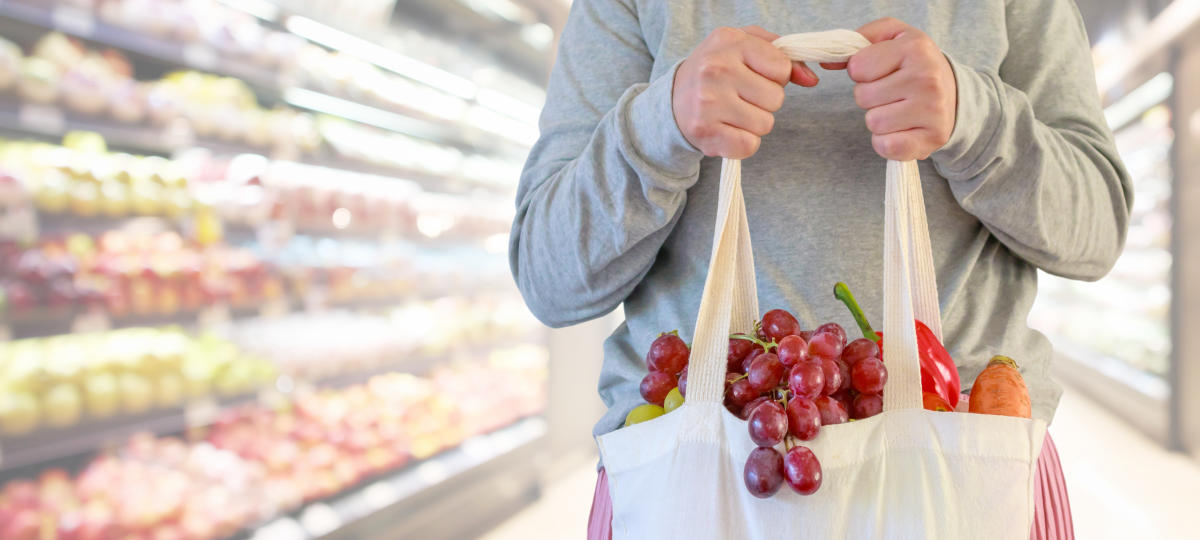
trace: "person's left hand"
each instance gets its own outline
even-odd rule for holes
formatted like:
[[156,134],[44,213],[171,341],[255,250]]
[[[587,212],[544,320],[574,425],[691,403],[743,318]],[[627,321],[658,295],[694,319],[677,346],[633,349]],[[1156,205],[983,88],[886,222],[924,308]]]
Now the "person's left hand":
[[847,63],[821,64],[828,69],[847,69],[849,77],[856,82],[854,97],[857,104],[866,111],[865,122],[872,135],[872,146],[881,157],[902,161],[926,158],[949,140],[956,121],[957,92],[955,77],[949,62],[935,43],[922,31],[894,18],[884,18],[865,25],[857,30],[873,44],[852,55]]

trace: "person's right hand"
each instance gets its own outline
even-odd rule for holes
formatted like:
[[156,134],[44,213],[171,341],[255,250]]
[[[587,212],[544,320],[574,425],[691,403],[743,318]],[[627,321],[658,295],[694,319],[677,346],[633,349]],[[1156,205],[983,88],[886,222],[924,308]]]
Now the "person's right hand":
[[816,86],[818,79],[811,69],[799,62],[793,62],[771,42],[780,37],[755,25],[739,29],[721,27],[710,33],[679,67],[675,75],[672,99],[674,119],[687,141],[706,155],[735,159],[749,158],[758,150],[762,137],[771,131],[774,125],[774,113],[781,108],[785,98],[784,87],[790,80],[802,86]]

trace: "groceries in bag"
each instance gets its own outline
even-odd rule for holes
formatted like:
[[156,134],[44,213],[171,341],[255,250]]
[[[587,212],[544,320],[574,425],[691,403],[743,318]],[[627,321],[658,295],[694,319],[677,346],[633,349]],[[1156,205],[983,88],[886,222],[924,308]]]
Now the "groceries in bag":
[[[846,343],[846,331],[832,321],[807,332],[794,315],[783,309],[769,310],[754,326],[754,333],[729,335],[724,405],[732,414],[746,421],[750,438],[757,446],[748,457],[742,474],[748,492],[761,499],[775,495],[785,482],[802,496],[817,492],[822,482],[821,463],[812,451],[799,443],[815,439],[821,426],[873,417],[881,412],[888,371],[882,356],[882,333],[874,332],[846,284],[837,283],[834,296],[847,305],[865,337]],[[647,373],[639,388],[647,403],[633,409],[626,418],[625,426],[647,421],[677,409],[686,398],[687,373],[690,348],[674,331],[658,335],[646,355]],[[996,356],[976,381],[970,402],[970,412],[1030,418],[1029,395],[1015,363],[1006,357]],[[916,320],[921,366],[924,409],[951,413],[957,404],[960,381],[953,359],[927,326]]]

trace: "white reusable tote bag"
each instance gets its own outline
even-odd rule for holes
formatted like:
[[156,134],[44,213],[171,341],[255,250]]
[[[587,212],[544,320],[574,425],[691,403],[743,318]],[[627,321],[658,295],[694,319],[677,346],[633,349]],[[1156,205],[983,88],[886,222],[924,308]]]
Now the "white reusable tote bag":
[[[884,289],[885,360],[889,370],[882,413],[866,420],[822,427],[817,438],[805,444],[819,457],[823,473],[822,487],[813,496],[799,496],[785,484],[771,499],[757,499],[747,492],[743,478],[745,460],[754,447],[745,424],[722,407],[728,333],[750,331],[758,313],[754,270],[738,160],[723,162],[712,255],[693,340],[687,401],[678,410],[650,421],[617,430],[598,438],[613,504],[614,539],[943,539],[1027,539],[1032,525],[1035,467],[1046,428],[1044,421],[991,415],[925,411],[922,403],[913,312],[940,337],[940,315],[920,181],[916,162],[888,162],[886,179]],[[842,62],[869,42],[855,31],[835,31],[785,36],[774,43],[796,61]]]

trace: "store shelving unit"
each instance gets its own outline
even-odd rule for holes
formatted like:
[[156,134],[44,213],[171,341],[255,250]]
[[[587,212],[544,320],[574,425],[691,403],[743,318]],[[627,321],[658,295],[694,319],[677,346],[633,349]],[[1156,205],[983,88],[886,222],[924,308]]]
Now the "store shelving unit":
[[[231,538],[271,540],[312,540],[328,538],[394,538],[398,535],[453,537],[475,534],[525,503],[538,489],[539,458],[545,451],[547,421],[524,405],[521,419],[488,433],[476,434],[441,452],[368,477],[334,494],[243,529]],[[246,58],[228,55],[202,41],[184,43],[106,21],[101,15],[54,1],[0,0],[0,35],[26,45],[52,30],[77,38],[90,49],[113,48],[127,56],[139,76],[187,69],[237,79],[250,88],[260,105],[334,117],[377,134],[397,133],[472,156],[511,161],[528,149],[528,139],[483,128],[469,113],[455,120],[429,112],[421,103],[395,103],[318,87]],[[305,398],[363,389],[395,373],[423,376],[423,384],[471,362],[496,361],[493,357],[528,347],[545,349],[545,335],[534,333],[472,339],[436,353],[428,348],[386,361],[365,362],[352,368],[276,376],[257,391],[238,395],[195,398],[176,406],[98,419],[86,417],[68,428],[40,427],[28,434],[0,436],[0,482],[31,480],[50,467],[80,474],[94,457],[126,453],[125,442],[135,434],[182,438],[204,446],[223,414],[249,410],[265,413],[282,404],[295,407]],[[429,195],[461,198],[465,205],[483,199],[509,200],[515,185],[475,178],[461,171],[441,172],[360,159],[340,152],[331,139],[307,151],[254,145],[198,135],[186,124],[123,123],[112,118],[79,114],[63,104],[31,104],[8,92],[0,94],[0,132],[8,139],[31,139],[55,142],[72,131],[99,133],[110,150],[173,158],[206,149],[214,163],[244,154],[260,154],[275,163],[290,162],[341,172],[414,182]],[[410,292],[335,300],[321,284],[302,296],[291,289],[280,298],[160,313],[108,315],[102,310],[81,305],[0,310],[0,342],[133,327],[180,327],[189,333],[337,312],[381,318],[396,317],[397,308],[438,305],[479,298],[488,303],[504,294],[491,284],[465,285],[441,277],[435,286],[416,282]],[[484,239],[411,230],[405,235],[364,227],[341,230],[325,221],[324,225],[288,223],[289,234],[309,236],[312,242],[351,242],[409,246],[416,259],[430,252],[441,258],[456,250],[484,250]],[[196,235],[194,216],[124,218],[84,217],[37,211],[36,228],[41,238],[61,239],[80,232],[95,239],[136,219],[148,224],[142,229]],[[253,252],[269,265],[289,264],[262,238],[264,229],[278,223],[255,224],[222,215],[222,243]],[[336,43],[313,41],[291,17],[320,25],[320,14],[279,10],[262,24],[274,32],[289,32],[336,52]],[[488,108],[473,95],[459,94],[469,111]],[[481,509],[464,520],[462,507]],[[393,63],[381,67],[402,76]],[[17,391],[37,395],[37,386]],[[489,91],[471,83],[471,92]],[[0,287],[12,276],[0,276]],[[159,375],[142,374],[149,382]],[[491,258],[504,257],[493,249]]]

